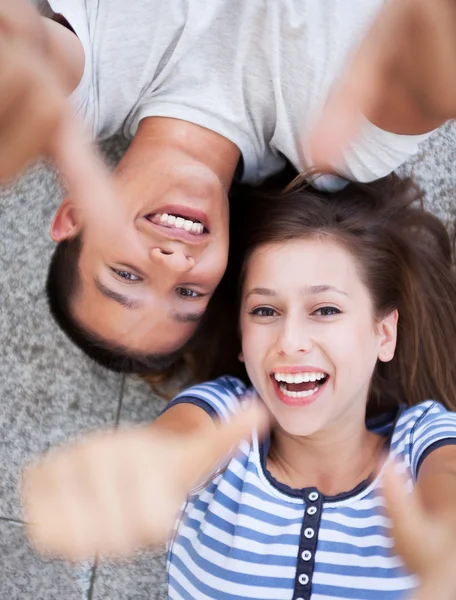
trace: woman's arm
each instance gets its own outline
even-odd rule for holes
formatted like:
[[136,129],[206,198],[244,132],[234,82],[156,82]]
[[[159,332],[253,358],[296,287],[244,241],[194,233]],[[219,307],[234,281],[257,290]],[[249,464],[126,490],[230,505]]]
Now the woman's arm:
[[249,438],[253,426],[266,427],[265,415],[258,406],[242,410],[227,423],[221,424],[213,420],[202,408],[187,403],[171,407],[151,425],[117,431],[107,431],[87,436],[75,444],[55,450],[26,469],[23,481],[24,512],[29,524],[29,535],[36,549],[44,553],[72,560],[81,560],[97,554],[108,556],[128,556],[141,547],[162,545],[169,536],[180,508],[191,489],[211,475],[222,459],[226,458],[242,439]]
[[413,493],[407,494],[404,480],[395,471],[395,465],[391,465],[385,470],[383,484],[387,511],[392,521],[396,550],[405,562],[406,567],[420,577],[420,587],[415,597],[419,600],[455,600],[456,594],[456,445],[447,445],[432,451],[424,460],[419,471],[417,482]]
[[456,445],[450,444],[439,448],[431,452],[424,460],[419,470],[416,488],[418,495],[421,500],[424,509],[432,516],[443,520],[448,523],[448,527],[452,527],[456,537]]

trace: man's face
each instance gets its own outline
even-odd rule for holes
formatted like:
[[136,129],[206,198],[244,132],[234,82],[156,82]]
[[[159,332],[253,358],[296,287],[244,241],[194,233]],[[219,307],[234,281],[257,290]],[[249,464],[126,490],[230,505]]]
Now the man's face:
[[80,219],[83,243],[79,263],[79,269],[82,285],[71,306],[73,314],[86,330],[114,344],[125,346],[134,351],[149,353],[171,352],[181,347],[193,334],[226,267],[228,252],[228,198],[220,182],[210,170],[198,163],[179,160],[165,152],[132,164],[121,164],[116,175],[120,193],[120,201],[113,200],[111,205],[96,208],[94,212],[80,214],[63,204],[56,219]]

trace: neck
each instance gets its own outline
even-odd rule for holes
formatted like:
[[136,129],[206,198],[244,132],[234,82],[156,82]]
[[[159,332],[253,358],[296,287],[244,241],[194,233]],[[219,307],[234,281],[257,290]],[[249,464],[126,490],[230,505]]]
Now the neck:
[[229,140],[213,131],[186,121],[172,118],[150,117],[141,121],[133,143],[137,146],[146,145],[149,152],[159,153],[171,149],[186,156],[187,159],[192,160],[210,169],[218,178],[227,191],[231,185],[240,156],[239,148]]
[[378,466],[385,439],[366,430],[364,417],[356,423],[351,423],[348,428],[323,432],[307,437],[301,437],[289,434],[278,427],[273,432],[266,466],[277,480],[293,488],[316,487],[324,494],[330,496],[349,491],[368,477]]

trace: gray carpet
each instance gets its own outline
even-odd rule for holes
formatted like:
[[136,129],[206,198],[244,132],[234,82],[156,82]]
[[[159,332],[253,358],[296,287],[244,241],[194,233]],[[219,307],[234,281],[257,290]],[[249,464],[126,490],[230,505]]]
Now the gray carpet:
[[[0,366],[0,600],[106,599],[157,600],[166,598],[163,555],[142,554],[134,561],[120,565],[82,565],[75,570],[58,561],[43,560],[32,553],[24,536],[17,490],[17,478],[24,460],[54,444],[96,427],[152,420],[164,405],[142,382],[108,373],[93,365],[74,348],[55,327],[46,310],[43,289],[46,268],[53,245],[47,234],[51,218],[62,196],[55,174],[44,165],[37,165],[15,183],[0,191],[0,283],[1,287],[0,340],[2,355]],[[456,186],[456,125],[446,126],[429,140],[420,154],[406,168],[426,190],[426,205],[448,223],[456,218],[455,190]],[[106,148],[114,161],[124,144],[117,139],[107,144]]]

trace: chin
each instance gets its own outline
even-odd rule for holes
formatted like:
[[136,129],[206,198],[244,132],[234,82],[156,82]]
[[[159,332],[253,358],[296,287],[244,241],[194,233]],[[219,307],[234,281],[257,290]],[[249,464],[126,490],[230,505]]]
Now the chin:
[[278,427],[289,435],[300,437],[308,437],[315,434],[322,429],[323,423],[319,420],[321,419],[309,418],[309,415],[303,414],[299,416],[295,413],[290,415],[279,414],[275,411],[271,411],[275,423],[275,427]]

